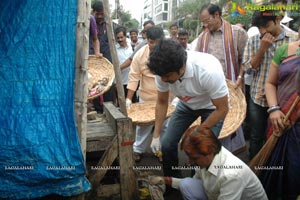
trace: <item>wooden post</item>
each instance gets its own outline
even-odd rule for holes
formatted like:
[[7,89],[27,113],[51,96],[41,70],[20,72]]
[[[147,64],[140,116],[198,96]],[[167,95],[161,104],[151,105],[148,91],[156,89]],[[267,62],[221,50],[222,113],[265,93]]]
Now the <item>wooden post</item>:
[[117,122],[117,130],[119,146],[119,156],[120,172],[120,176],[121,194],[122,200],[131,200],[138,199],[137,194],[137,186],[136,179],[133,167],[134,166],[132,145],[134,140],[134,136],[132,126],[132,120],[129,118],[125,118],[123,119],[118,119]]
[[74,106],[75,106],[74,110],[77,130],[79,137],[83,155],[86,157],[86,142],[87,120],[87,113],[88,81],[87,75],[88,63],[89,31],[90,21],[89,23],[90,13],[90,0],[78,0],[78,12],[76,28],[77,28],[76,33],[76,54],[75,85]]
[[[74,105],[74,111],[77,131],[78,133],[82,151],[85,161],[86,155],[86,148],[87,116],[87,102],[88,80],[87,75],[88,61],[89,33],[89,28],[90,22],[89,24],[90,10],[90,0],[78,0],[78,4],[77,9],[78,10],[76,28],[76,59],[75,68]],[[85,194],[81,194],[70,199],[74,200],[85,200]]]
[[126,117],[128,116],[127,113],[125,101],[125,96],[123,87],[119,61],[118,59],[117,52],[116,50],[114,40],[115,42],[113,30],[112,21],[110,17],[110,13],[109,4],[108,0],[103,0],[103,4],[106,22],[107,34],[109,42],[110,50],[111,55],[114,68],[118,96],[118,100],[121,111]]
[[[132,155],[132,145],[134,138],[132,127],[132,122],[130,118],[126,117],[110,102],[106,102],[104,105],[104,109],[107,119],[111,125],[113,129],[117,134],[104,154],[101,159],[96,165],[105,167],[110,166],[119,154],[120,174],[120,187],[116,187],[115,190],[120,189],[122,200],[130,200],[137,199],[137,186],[136,179],[133,167],[134,163]],[[89,199],[95,195],[98,189],[101,180],[107,172],[105,168],[101,170],[96,170],[92,171],[90,176],[90,180],[93,186],[92,191],[88,194],[87,199]]]

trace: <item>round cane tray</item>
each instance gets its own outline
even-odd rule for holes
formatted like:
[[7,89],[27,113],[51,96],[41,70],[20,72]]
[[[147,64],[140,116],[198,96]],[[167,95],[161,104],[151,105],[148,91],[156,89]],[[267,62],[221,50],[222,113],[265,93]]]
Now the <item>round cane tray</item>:
[[[237,130],[242,124],[245,118],[246,114],[246,102],[245,97],[240,87],[236,88],[234,87],[235,85],[232,81],[228,80],[226,80],[229,91],[229,111],[226,116],[224,120],[223,126],[220,133],[218,138],[221,139],[225,138],[229,136]],[[201,118],[199,118],[189,127],[197,126],[195,125],[200,125],[201,121]]]
[[88,95],[88,99],[93,99],[100,96],[109,90],[114,80],[115,76],[113,65],[107,59],[103,57],[101,58],[93,56],[89,56],[88,61],[88,88],[89,92]]
[[[144,126],[149,125],[154,125],[155,121],[155,112],[156,102],[145,102],[141,103],[133,103],[128,110],[128,117],[131,118],[134,125]],[[175,108],[175,106],[171,105],[168,106],[167,115],[167,119],[172,114]]]

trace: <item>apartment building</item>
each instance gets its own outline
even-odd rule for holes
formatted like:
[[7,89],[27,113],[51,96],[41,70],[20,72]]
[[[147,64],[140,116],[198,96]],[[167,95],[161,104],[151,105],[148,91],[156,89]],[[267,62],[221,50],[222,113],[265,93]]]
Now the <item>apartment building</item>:
[[181,3],[185,1],[186,0],[144,0],[143,17],[143,22],[150,19],[152,20],[158,25],[162,24],[166,22],[171,21],[177,18],[176,11],[176,10]]

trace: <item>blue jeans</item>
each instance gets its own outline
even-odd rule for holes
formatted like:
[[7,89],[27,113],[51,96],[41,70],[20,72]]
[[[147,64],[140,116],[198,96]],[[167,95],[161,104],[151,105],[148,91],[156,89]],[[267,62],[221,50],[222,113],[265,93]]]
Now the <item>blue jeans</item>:
[[[193,110],[188,107],[179,101],[174,112],[170,118],[168,126],[166,131],[161,140],[162,145],[163,161],[163,166],[164,176],[181,177],[181,174],[179,170],[172,170],[172,167],[178,166],[178,144],[183,134],[196,119],[200,116],[203,123],[207,118],[214,110],[210,109],[205,109]],[[221,130],[223,123],[223,119],[213,127],[211,129],[217,138]]]
[[249,156],[251,160],[259,151],[262,147],[264,143],[266,138],[267,124],[268,118],[267,107],[263,107],[254,103],[252,99],[250,99],[248,106],[249,113],[248,114],[249,119],[249,123],[252,128],[249,130],[251,130],[250,135],[250,139]]

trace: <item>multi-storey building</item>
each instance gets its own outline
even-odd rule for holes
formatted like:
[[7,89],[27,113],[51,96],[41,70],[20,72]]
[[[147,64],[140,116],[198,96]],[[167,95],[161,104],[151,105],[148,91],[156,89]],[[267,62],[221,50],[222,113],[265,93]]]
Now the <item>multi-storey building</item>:
[[150,19],[154,21],[156,23],[155,24],[159,25],[169,21],[175,20],[177,18],[176,11],[179,6],[184,0],[144,0],[143,18],[143,22]]

